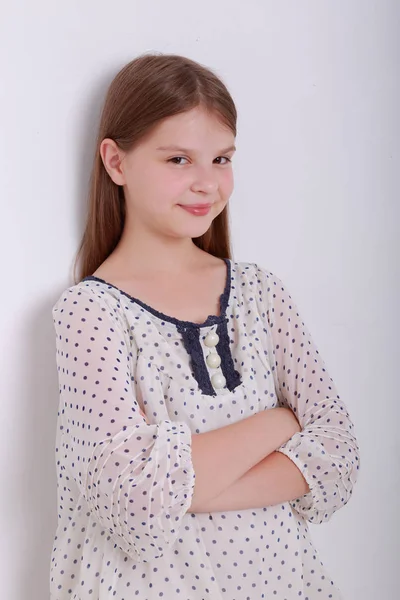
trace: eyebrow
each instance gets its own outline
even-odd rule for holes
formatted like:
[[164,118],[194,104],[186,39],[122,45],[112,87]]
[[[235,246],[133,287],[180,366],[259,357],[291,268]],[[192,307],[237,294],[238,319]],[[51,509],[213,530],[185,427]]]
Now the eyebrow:
[[[176,146],[172,145],[168,145],[170,146],[161,146],[155,149],[158,151],[172,151],[181,152],[187,154],[195,154],[196,152],[197,151],[193,150]],[[236,151],[236,147],[233,145],[229,147],[220,151],[220,155],[221,154],[227,153],[231,151]]]

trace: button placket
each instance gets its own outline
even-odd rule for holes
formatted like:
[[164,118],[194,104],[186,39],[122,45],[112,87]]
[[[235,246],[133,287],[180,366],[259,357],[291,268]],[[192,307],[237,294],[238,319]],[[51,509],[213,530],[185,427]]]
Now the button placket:
[[[212,331],[207,334],[203,341],[205,346],[210,349],[210,350],[206,357],[206,364],[212,369],[218,369],[221,364],[221,358],[215,348],[218,343],[220,338],[216,332]],[[214,389],[220,389],[224,388],[226,384],[226,380],[224,376],[221,372],[215,372],[210,378],[212,385]]]

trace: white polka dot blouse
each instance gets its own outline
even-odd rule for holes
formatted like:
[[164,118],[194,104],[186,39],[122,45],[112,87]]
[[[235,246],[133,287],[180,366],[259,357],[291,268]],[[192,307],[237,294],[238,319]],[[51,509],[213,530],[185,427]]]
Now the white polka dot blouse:
[[[342,594],[321,560],[309,534],[308,523],[323,523],[350,500],[360,469],[359,449],[351,418],[284,283],[270,271],[256,264],[225,259],[227,270],[226,286],[220,298],[220,315],[211,315],[202,323],[192,323],[165,315],[102,279],[90,275],[63,292],[52,309],[56,338],[56,358],[59,386],[59,405],[55,447],[56,453],[58,518],[50,564],[51,600],[148,600],[176,598],[182,600],[299,600],[342,600]],[[194,490],[195,474],[191,457],[191,435],[223,427],[275,406],[291,407],[303,429],[278,449],[298,466],[311,491],[295,500],[261,508],[196,514],[189,510]]]

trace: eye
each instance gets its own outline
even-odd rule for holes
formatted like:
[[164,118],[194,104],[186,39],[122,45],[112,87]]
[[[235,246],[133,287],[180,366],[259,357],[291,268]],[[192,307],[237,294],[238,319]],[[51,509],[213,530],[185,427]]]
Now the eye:
[[[228,162],[222,164],[227,164],[232,162],[232,160],[228,157],[216,157],[218,158],[214,160],[220,159],[224,159]],[[220,164],[222,163],[217,163]]]
[[[186,160],[187,160],[186,158],[181,156],[176,156],[178,157],[174,157],[168,160],[168,162],[170,162],[181,159]],[[183,163],[173,163],[176,164],[180,165]]]
[[[214,160],[224,159],[228,162],[224,163],[216,163],[219,164],[228,164],[232,162],[232,160],[228,157],[218,157]],[[181,156],[176,156],[178,157],[174,157],[168,160],[168,162],[172,162],[174,161],[184,159],[182,160],[187,160],[185,157]],[[172,164],[182,165],[182,163],[180,162],[175,162]]]

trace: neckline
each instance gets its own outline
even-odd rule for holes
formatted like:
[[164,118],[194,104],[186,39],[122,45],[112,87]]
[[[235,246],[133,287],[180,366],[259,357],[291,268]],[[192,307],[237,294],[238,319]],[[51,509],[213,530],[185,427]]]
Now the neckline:
[[226,265],[226,279],[224,289],[219,299],[219,303],[220,315],[210,315],[201,323],[182,320],[165,314],[155,309],[138,298],[133,296],[116,286],[108,282],[103,279],[93,275],[87,276],[81,280],[81,282],[93,280],[106,285],[115,289],[122,294],[151,314],[161,320],[176,325],[178,329],[190,327],[197,328],[207,327],[221,322],[226,318],[226,314],[231,298],[232,283],[231,279],[232,265],[231,259],[227,258],[223,258]]

